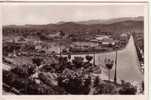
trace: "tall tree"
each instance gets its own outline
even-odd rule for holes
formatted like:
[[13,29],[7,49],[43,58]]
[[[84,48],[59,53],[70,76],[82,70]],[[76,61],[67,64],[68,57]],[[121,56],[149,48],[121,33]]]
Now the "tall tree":
[[88,56],[85,57],[88,62],[90,63],[90,61],[94,58],[91,56],[86,55]]
[[110,73],[113,66],[114,61],[110,59],[106,59],[105,57],[105,65],[108,70],[108,78],[110,82]]

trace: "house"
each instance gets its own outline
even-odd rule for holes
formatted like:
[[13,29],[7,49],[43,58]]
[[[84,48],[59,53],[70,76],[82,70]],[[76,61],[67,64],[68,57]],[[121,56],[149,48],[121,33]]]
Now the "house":
[[115,45],[115,41],[111,38],[107,38],[109,39],[105,38],[101,40],[101,45],[104,46],[114,46]]
[[86,41],[88,42],[83,41],[81,42],[73,42],[74,47],[75,46],[84,47],[94,47],[98,46],[98,43],[90,42]]
[[123,40],[127,40],[129,36],[128,35],[127,33],[123,33],[120,35],[120,39]]
[[104,39],[109,39],[110,37],[106,35],[97,35],[96,40],[100,41]]
[[123,37],[127,37],[129,35],[127,33],[123,33],[119,36]]
[[93,39],[89,41],[93,42],[102,43],[103,40],[104,42],[104,39],[110,39],[110,36],[104,35],[95,35],[97,36]]
[[60,36],[60,32],[56,32],[58,33],[49,34],[48,37],[51,38],[59,37]]
[[40,45],[36,45],[35,48],[37,50],[41,50],[42,48],[42,46]]

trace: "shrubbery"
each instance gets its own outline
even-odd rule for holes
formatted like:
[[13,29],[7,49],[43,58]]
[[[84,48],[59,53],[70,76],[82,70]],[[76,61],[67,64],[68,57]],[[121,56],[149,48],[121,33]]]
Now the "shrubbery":
[[20,65],[19,67],[19,65],[16,67],[10,70],[13,72],[17,74],[21,77],[23,77],[27,78],[31,75],[35,73],[35,68],[37,68],[33,65],[28,65],[30,64],[26,65],[27,64],[23,65]]
[[[42,66],[37,72],[36,67],[36,66],[32,65],[26,65],[18,66],[15,68],[9,71],[4,71],[3,69],[3,82],[17,89],[23,94],[90,94],[88,93],[95,94],[110,94],[108,95],[115,94],[136,94],[137,91],[135,87],[128,83],[123,82],[122,85],[116,84],[116,86],[113,82],[100,80],[99,76],[94,79],[94,81],[91,81],[92,77],[90,73],[95,73],[95,70],[99,71],[100,67],[96,66],[89,62],[93,59],[92,58],[91,56],[86,56],[86,62],[84,62],[84,58],[80,57],[76,57],[72,60],[68,60],[72,58],[69,56],[67,57],[61,57],[57,59],[60,61],[59,64],[51,64]],[[40,59],[36,59],[32,61],[38,66],[37,67],[41,64],[42,60]],[[35,73],[39,75],[36,78],[34,77]],[[91,88],[92,88],[96,91],[91,92]],[[39,80],[39,83],[36,81],[35,80]]]
[[109,94],[109,95],[113,94],[117,94],[116,87],[114,84],[108,83],[103,83],[99,84],[97,87],[96,85],[96,90],[94,94]]
[[126,84],[123,84],[121,89],[119,90],[119,94],[128,95],[132,95],[136,94],[137,90],[136,87],[135,87],[129,83],[124,83]]

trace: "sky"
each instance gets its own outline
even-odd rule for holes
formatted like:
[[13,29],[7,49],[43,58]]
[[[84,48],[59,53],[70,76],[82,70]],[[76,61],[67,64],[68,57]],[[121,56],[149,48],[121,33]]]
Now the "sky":
[[2,7],[2,20],[3,25],[10,25],[14,24],[16,25],[35,24],[43,24],[56,23],[62,21],[82,21],[100,19],[110,19],[124,17],[131,17],[144,16],[144,5],[140,4],[94,4],[78,4],[35,4],[37,5],[31,4],[4,4]]

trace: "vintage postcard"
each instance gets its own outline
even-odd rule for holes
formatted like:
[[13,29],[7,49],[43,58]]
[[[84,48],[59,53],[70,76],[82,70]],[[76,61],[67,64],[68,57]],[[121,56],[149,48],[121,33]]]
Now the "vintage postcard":
[[134,100],[134,98],[140,100],[147,100],[148,96],[148,8],[147,3],[143,2],[137,3],[94,3],[83,3],[72,3],[65,2],[67,3],[51,3],[5,3],[1,4],[2,30],[2,99],[8,99],[15,100],[15,98],[31,97],[39,99],[54,99],[58,100],[67,98],[80,99],[85,98],[89,100],[93,99],[97,100],[103,98],[106,100],[118,100],[122,98],[127,100]]

